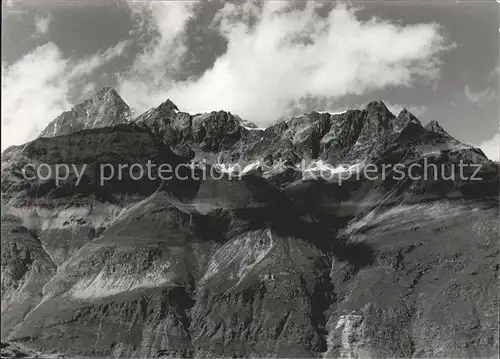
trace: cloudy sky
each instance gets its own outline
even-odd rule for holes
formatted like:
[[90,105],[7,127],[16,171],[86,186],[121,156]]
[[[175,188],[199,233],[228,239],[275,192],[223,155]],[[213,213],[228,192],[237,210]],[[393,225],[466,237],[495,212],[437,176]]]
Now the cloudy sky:
[[406,106],[424,123],[436,119],[455,137],[467,143],[481,146],[490,158],[499,159],[499,4],[494,1],[353,1],[349,2],[315,1],[294,2],[280,1],[251,2],[235,1],[141,1],[71,0],[35,1],[3,0],[2,23],[2,148],[32,140],[56,116],[92,95],[103,86],[113,86],[137,114],[159,104],[169,98],[182,110],[194,113],[222,109],[230,111],[264,127],[288,116],[313,110],[337,111],[360,106],[372,100],[382,100],[396,113]]

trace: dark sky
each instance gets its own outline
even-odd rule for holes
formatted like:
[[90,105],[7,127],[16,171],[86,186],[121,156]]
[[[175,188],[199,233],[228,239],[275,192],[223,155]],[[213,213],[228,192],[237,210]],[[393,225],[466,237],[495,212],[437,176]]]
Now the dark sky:
[[[26,61],[26,56],[41,46],[51,45],[51,49],[44,47],[40,56],[47,58],[54,52],[54,57],[65,69],[57,73],[57,88],[64,87],[66,91],[56,94],[65,100],[54,100],[63,110],[90,95],[101,86],[115,86],[126,100],[139,111],[145,109],[138,105],[134,106],[133,92],[119,81],[117,75],[135,76],[134,82],[148,71],[155,76],[168,67],[169,81],[194,81],[208,77],[215,63],[227,58],[229,66],[244,64],[234,53],[240,48],[235,39],[229,40],[213,25],[215,19],[228,2],[204,2],[191,9],[183,25],[183,34],[174,41],[177,47],[161,43],[160,39],[168,40],[170,28],[166,21],[176,22],[183,17],[182,12],[167,20],[168,14],[134,9],[123,1],[7,1],[2,8],[2,100],[12,101],[8,120],[2,119],[2,126],[11,131],[25,131],[24,137],[19,135],[11,140],[2,134],[2,142],[14,143],[31,138],[52,119],[52,109],[39,105],[36,122],[26,123],[27,110],[14,113],[18,108],[20,94],[36,90],[18,84],[30,74],[27,62],[36,67],[39,57]],[[438,32],[446,49],[437,54],[439,74],[407,83],[371,85],[362,91],[338,91],[329,96],[326,86],[317,91],[315,86],[311,87],[313,95],[302,101],[301,111],[342,109],[362,105],[371,100],[383,100],[396,112],[406,105],[424,123],[436,119],[455,137],[467,143],[478,145],[495,137],[499,142],[499,4],[493,1],[393,1],[349,2],[350,6],[358,9],[355,13],[356,21],[365,22],[376,16],[380,24],[389,23],[404,27],[414,24],[439,24]],[[123,40],[126,46],[92,69],[78,75],[67,75],[78,62],[100,53],[97,57]],[[154,81],[156,87],[154,101],[160,102],[169,97],[181,107],[187,102],[179,90],[169,90],[168,82]],[[412,44],[399,40],[376,43],[377,49],[370,50],[375,58],[395,51],[394,46],[405,47],[410,53]],[[274,60],[258,55],[251,70],[258,72]],[[326,59],[322,76],[337,76],[345,70],[341,67],[328,67]],[[243,114],[251,114],[236,96],[229,105],[229,110],[242,108]],[[212,102],[196,108],[197,98],[192,98],[187,110],[205,112]],[[161,70],[145,70],[139,66],[138,53],[145,52],[145,62],[142,66],[155,66]],[[53,84],[53,80],[48,77],[39,79],[40,91]],[[198,100],[211,86],[196,86]],[[182,56],[172,57],[179,45],[184,47]],[[326,14],[337,4],[329,2],[322,11]],[[133,91],[140,91],[141,83],[133,82]],[[259,23],[258,17],[247,19],[250,29],[252,21]],[[223,101],[212,101],[215,106],[225,105]],[[301,8],[305,3],[296,2],[294,6]],[[233,71],[249,71],[247,66]],[[260,114],[250,119],[257,123]],[[335,56],[335,52],[329,52],[324,56]],[[294,84],[286,84],[286,75],[283,86],[290,87]],[[265,83],[266,76],[257,74]],[[220,73],[225,72],[213,71],[213,77]],[[246,85],[249,91],[254,91],[252,87]],[[314,93],[322,94],[316,99]],[[296,86],[306,86],[301,82]],[[37,69],[44,72],[43,66]],[[233,55],[223,56],[227,52]]]

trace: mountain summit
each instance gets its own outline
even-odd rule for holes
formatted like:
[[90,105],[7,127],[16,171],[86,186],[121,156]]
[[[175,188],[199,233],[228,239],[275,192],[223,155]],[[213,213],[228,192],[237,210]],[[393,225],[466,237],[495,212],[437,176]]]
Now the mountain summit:
[[55,119],[40,133],[39,137],[52,137],[59,136],[86,129],[108,127],[130,121],[131,111],[129,107],[116,91],[110,87],[104,87],[92,98],[87,100],[82,103],[77,105],[70,110],[63,113]]

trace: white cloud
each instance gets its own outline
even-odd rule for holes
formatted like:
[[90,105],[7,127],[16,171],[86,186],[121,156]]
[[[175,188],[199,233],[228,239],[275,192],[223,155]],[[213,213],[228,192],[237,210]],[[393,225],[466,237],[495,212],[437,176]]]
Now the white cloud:
[[196,4],[192,2],[180,2],[160,1],[156,2],[130,1],[128,3],[134,16],[138,22],[138,27],[135,31],[152,35],[152,40],[146,44],[136,57],[130,71],[120,78],[119,92],[133,109],[145,110],[166,100],[164,91],[168,89],[168,85],[178,69],[182,67],[182,59],[187,50],[185,43],[185,29],[187,22],[193,14]]
[[[2,150],[13,144],[20,144],[35,138],[42,129],[52,120],[64,111],[72,107],[69,96],[70,90],[74,84],[78,84],[83,78],[124,51],[126,44],[120,43],[105,52],[97,54],[76,62],[63,57],[59,48],[54,43],[50,42],[36,48],[15,63],[9,66],[2,63],[2,104],[1,108],[2,124]],[[85,90],[91,90],[90,83]]]
[[51,22],[52,21],[52,17],[51,15],[43,16],[39,15],[35,17],[35,21],[36,35],[42,35],[47,33]]
[[79,98],[78,102],[82,102],[87,99],[90,98],[93,93],[95,93],[96,89],[96,85],[93,83],[88,83],[83,86],[80,96],[80,100]]
[[467,85],[465,85],[464,94],[465,92],[465,97],[470,101],[480,106],[484,105],[496,99],[497,97],[496,91],[492,88],[488,87],[482,91],[475,92]]
[[[162,71],[162,66],[179,68],[185,49],[182,44],[187,22],[193,11],[193,6],[188,6],[183,3],[156,3],[163,13],[150,13],[149,21],[154,21],[159,34],[136,60],[133,73],[121,78],[119,93],[137,110],[142,111],[157,105],[169,97],[183,110],[198,112],[220,109],[228,110],[260,125],[267,125],[290,113],[292,104],[304,98],[330,98],[339,99],[348,94],[362,94],[368,91],[393,86],[410,86],[416,78],[432,79],[438,76],[440,63],[437,56],[445,49],[444,39],[435,24],[399,25],[376,19],[363,22],[357,19],[355,12],[341,5],[329,12],[328,17],[321,17],[317,14],[318,2],[308,2],[303,9],[292,8],[288,2],[269,1],[261,3],[249,2],[236,4],[227,3],[217,17],[215,24],[227,41],[227,51],[215,60],[214,66],[195,79],[184,82],[175,82],[168,72]],[[173,24],[169,22],[172,17],[177,18]],[[168,76],[156,76],[163,73]]]
[[482,150],[489,159],[495,161],[500,161],[500,133],[496,133],[492,138],[481,143],[476,147],[478,147]]
[[69,78],[79,78],[87,75],[93,72],[98,68],[104,64],[107,63],[118,56],[121,56],[126,48],[130,43],[127,41],[121,41],[114,46],[108,49],[103,52],[97,53],[87,57],[75,64],[72,68],[69,74]]

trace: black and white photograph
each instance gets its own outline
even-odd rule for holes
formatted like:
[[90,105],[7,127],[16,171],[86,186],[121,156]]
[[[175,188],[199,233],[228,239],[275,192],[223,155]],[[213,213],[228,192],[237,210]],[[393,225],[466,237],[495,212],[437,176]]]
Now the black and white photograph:
[[1,358],[325,358],[348,359],[403,358],[499,358],[500,158],[500,0],[2,0],[1,54]]

